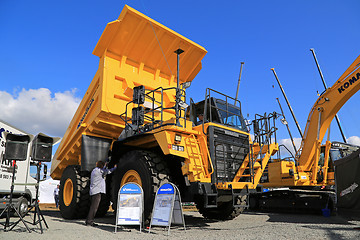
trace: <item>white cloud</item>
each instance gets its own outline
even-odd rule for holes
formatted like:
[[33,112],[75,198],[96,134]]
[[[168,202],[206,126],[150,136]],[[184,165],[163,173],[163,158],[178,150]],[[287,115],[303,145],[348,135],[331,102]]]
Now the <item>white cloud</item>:
[[22,89],[19,93],[11,94],[4,91],[0,91],[0,119],[1,119],[20,129],[22,129],[32,134],[36,134],[42,132],[52,136],[58,136],[62,137],[78,106],[81,100],[75,96],[75,89],[69,91],[52,93],[48,88],[40,88],[38,89],[28,89],[30,90]]
[[[280,139],[279,141],[279,145],[284,145],[295,157],[295,151],[293,145],[291,141],[291,139]],[[302,138],[293,138],[296,149],[299,150],[301,143]],[[290,155],[288,151],[285,148],[281,147],[280,149],[283,154],[286,155]]]
[[360,137],[356,136],[351,136],[353,137],[349,137],[347,140],[347,143],[355,145],[360,146]]
[[[291,139],[283,139],[279,140],[279,145],[285,145],[287,149],[291,151],[291,152],[295,157],[295,152],[293,146],[291,142]],[[360,137],[356,136],[352,136],[347,139],[347,143],[355,145],[360,146]],[[301,138],[294,138],[294,141],[296,149],[298,150],[301,144]],[[283,148],[281,148],[282,155],[289,155],[287,151]]]

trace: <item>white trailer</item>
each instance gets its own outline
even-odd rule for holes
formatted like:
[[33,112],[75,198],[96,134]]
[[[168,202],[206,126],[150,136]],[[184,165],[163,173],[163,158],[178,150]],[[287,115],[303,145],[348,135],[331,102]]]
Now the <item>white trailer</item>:
[[[17,161],[16,164],[17,166],[14,183],[15,183],[13,197],[13,202],[19,211],[22,215],[27,209],[30,204],[32,204],[36,196],[36,192],[35,185],[37,181],[30,174],[30,169],[31,163],[30,159],[31,145],[31,141],[28,146],[27,157],[25,161]],[[5,145],[6,141],[4,133],[11,133],[16,134],[31,135],[11,125],[0,119],[0,212],[6,207],[6,203],[9,201],[9,197],[11,188],[12,176],[12,160],[5,160]]]

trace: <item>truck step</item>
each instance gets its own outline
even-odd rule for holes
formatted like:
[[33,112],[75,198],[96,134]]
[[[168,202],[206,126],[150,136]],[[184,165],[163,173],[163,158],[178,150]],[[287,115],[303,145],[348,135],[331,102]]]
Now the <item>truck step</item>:
[[242,174],[244,175],[240,175],[240,177],[250,177],[252,175],[248,174]]

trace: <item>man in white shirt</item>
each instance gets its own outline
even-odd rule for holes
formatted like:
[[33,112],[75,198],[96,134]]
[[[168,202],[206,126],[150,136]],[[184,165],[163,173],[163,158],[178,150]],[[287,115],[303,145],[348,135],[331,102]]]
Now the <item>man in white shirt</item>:
[[97,225],[94,221],[95,216],[99,205],[101,200],[101,194],[106,194],[106,186],[105,177],[106,175],[111,173],[116,169],[117,165],[115,165],[113,169],[108,169],[106,164],[102,161],[98,161],[96,164],[96,168],[93,169],[91,173],[90,188],[91,204],[90,208],[85,224],[87,225],[96,227]]

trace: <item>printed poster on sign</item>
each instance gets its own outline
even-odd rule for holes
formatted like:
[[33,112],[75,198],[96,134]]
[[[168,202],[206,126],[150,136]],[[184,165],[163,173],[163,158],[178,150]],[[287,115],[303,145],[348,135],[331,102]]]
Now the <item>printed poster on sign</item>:
[[152,225],[163,226],[168,226],[169,224],[169,217],[171,213],[172,209],[173,195],[169,195],[168,194],[164,195],[158,195],[156,200],[154,212],[153,214]]
[[139,224],[140,222],[141,199],[141,194],[137,194],[127,195],[124,194],[120,195],[119,207],[118,221],[118,225],[128,225]]
[[127,183],[120,189],[118,197],[117,211],[116,224],[115,233],[117,229],[117,225],[140,225],[140,231],[142,223],[143,205],[143,192],[141,188],[138,184],[134,183]]
[[180,193],[177,187],[171,183],[166,183],[161,186],[158,190],[155,198],[152,216],[150,225],[149,232],[151,231],[151,227],[154,226],[168,227],[168,235],[169,233],[171,224],[183,224],[185,229],[185,223],[183,214],[182,210]]

